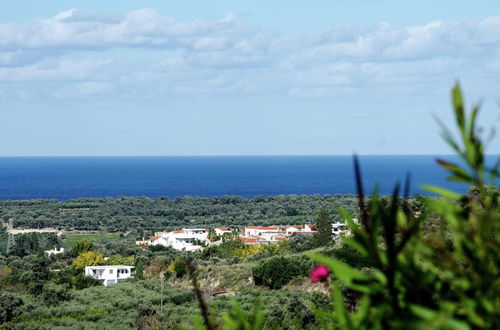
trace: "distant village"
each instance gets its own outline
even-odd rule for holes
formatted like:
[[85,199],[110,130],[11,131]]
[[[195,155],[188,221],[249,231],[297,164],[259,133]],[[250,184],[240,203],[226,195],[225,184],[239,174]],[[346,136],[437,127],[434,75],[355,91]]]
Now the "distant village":
[[[234,228],[222,227],[206,229],[207,228],[185,228],[168,232],[156,232],[154,236],[147,238],[138,238],[135,243],[142,248],[159,245],[172,248],[177,250],[190,252],[202,250],[206,246],[221,244],[224,240],[239,238],[243,243],[253,245],[259,245],[276,243],[282,241],[295,237],[303,235],[313,235],[316,231],[316,226],[311,224],[305,224],[303,225],[269,226],[246,226],[241,230]],[[347,228],[345,224],[340,222],[332,224],[332,237],[335,238],[347,233]]]
[[[310,224],[302,225],[268,226],[247,226],[240,228],[230,228],[226,227],[210,228],[184,228],[180,230],[175,230],[167,232],[156,232],[154,236],[147,238],[137,238],[135,244],[141,248],[146,249],[150,246],[159,246],[170,247],[176,250],[190,252],[199,251],[206,247],[220,244],[227,240],[240,239],[243,243],[251,245],[261,245],[277,243],[283,241],[299,236],[306,235],[313,235],[317,230],[316,225]],[[134,267],[123,265],[107,265],[103,266],[85,266],[84,275],[100,280],[106,286],[123,281],[134,276]],[[348,235],[349,231],[344,223],[338,222],[332,224],[332,239],[336,240],[342,235]],[[64,248],[55,248],[44,252],[49,256],[64,253]],[[358,219],[353,219],[356,223]]]

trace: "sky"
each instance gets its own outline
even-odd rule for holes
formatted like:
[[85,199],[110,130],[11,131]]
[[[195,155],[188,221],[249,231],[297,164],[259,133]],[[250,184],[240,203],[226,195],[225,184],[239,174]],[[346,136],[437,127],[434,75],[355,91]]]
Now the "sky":
[[[0,156],[125,156],[214,155],[310,155],[371,154],[443,154],[451,152],[439,136],[438,116],[447,126],[453,127],[449,93],[454,83],[460,81],[468,106],[481,102],[480,124],[486,137],[500,122],[500,6],[496,0],[461,1],[325,0],[294,1],[91,1],[18,1],[1,4],[0,17],[0,145]],[[488,144],[489,153],[500,153],[500,136]]]

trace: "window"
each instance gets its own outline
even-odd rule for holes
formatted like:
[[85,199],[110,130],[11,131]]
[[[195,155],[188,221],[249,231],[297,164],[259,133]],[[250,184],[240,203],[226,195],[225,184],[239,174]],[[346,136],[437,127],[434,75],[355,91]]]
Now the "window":
[[109,274],[113,274],[113,269],[109,269]]

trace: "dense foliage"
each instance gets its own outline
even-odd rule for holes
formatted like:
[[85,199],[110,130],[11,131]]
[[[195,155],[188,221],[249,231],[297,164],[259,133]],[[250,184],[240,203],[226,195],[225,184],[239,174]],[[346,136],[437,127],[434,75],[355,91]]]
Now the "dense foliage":
[[[425,198],[426,212],[419,214],[412,213],[398,194],[399,190],[397,185],[388,205],[383,204],[378,196],[372,197],[368,204],[364,204],[360,172],[357,166],[360,207],[362,225],[357,225],[350,220],[350,215],[345,211],[345,216],[353,233],[352,237],[344,238],[344,242],[372,261],[373,265],[370,272],[362,272],[341,261],[318,255],[312,256],[316,261],[326,264],[342,284],[360,295],[360,299],[355,303],[354,312],[348,312],[337,283],[333,283],[335,310],[329,317],[342,328],[357,329],[408,328],[432,328],[465,329],[477,328],[500,329],[500,190],[489,184],[495,184],[499,174],[500,160],[491,168],[484,161],[484,147],[476,127],[476,118],[480,108],[474,107],[470,116],[466,115],[460,87],[454,86],[452,97],[459,137],[456,141],[447,129],[443,134],[444,138],[461,159],[464,166],[438,159],[438,163],[449,172],[449,179],[470,184],[472,188],[466,196],[439,187],[427,186],[428,190],[441,195],[440,199]],[[438,217],[442,228],[433,235],[426,235],[421,230],[421,223],[427,221],[431,216]],[[324,326],[330,324],[325,320]]]
[[253,274],[255,285],[264,285],[272,289],[280,289],[289,282],[292,278],[303,277],[307,277],[312,269],[314,264],[310,259],[305,256],[299,257],[291,257],[287,258],[283,257],[276,257],[260,262],[258,266],[253,269]]
[[[314,221],[318,210],[323,209],[334,211],[341,207],[355,211],[356,201],[353,195],[286,195],[249,198],[229,196],[207,198],[186,196],[182,198],[171,199],[164,197],[157,198],[137,197],[102,198],[83,198],[60,202],[40,199],[25,201],[0,201],[0,219],[7,221],[12,218],[14,227],[35,228],[43,228],[47,227],[60,229],[93,230],[116,232],[126,232],[130,230],[142,230],[151,231],[190,226],[214,227],[223,225],[229,227],[249,225],[294,224]],[[335,214],[336,220],[340,219],[339,215]]]

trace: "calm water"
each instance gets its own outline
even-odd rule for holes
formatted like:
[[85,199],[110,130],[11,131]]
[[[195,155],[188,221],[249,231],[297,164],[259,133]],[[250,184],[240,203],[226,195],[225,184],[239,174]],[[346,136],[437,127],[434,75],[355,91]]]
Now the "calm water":
[[[258,195],[355,193],[354,177],[351,156],[260,156],[258,157],[26,157],[0,158],[0,199],[53,198],[63,200],[70,198],[85,197],[144,196],[154,197],[163,196],[174,197],[188,195],[207,196],[236,195],[251,197]],[[422,183],[439,185],[462,191],[466,189],[463,185],[450,183],[445,180],[445,172],[435,164],[435,156],[360,156],[366,191],[372,192],[375,183],[379,183],[380,191],[384,194],[390,193],[394,184],[398,181],[404,181],[405,173],[412,172],[412,194],[421,194],[426,193],[417,186]],[[453,160],[453,156],[443,156],[444,159]]]

